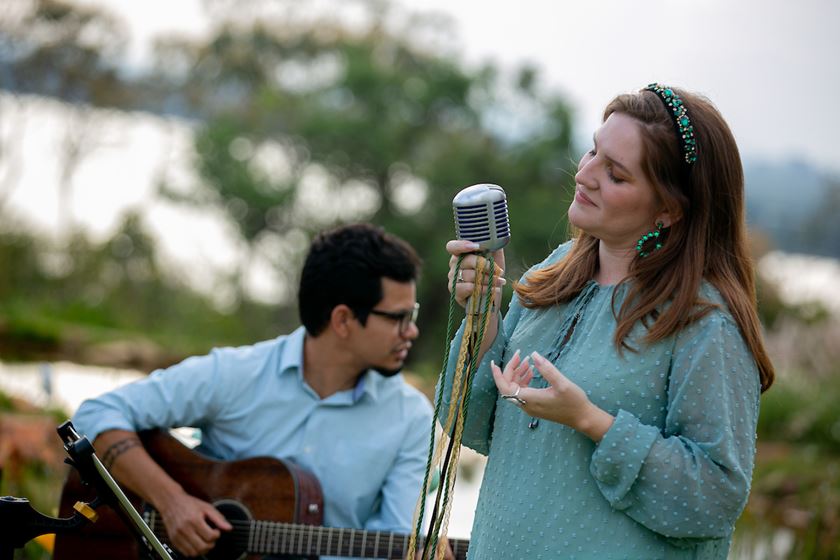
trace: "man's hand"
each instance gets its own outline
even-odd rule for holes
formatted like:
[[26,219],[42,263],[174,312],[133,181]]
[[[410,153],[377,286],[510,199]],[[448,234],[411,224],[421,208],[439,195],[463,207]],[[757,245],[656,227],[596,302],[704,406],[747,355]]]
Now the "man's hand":
[[141,444],[136,433],[123,430],[106,430],[95,439],[94,446],[106,450],[103,456],[108,468],[117,480],[152,505],[162,516],[171,544],[182,553],[191,556],[207,553],[219,538],[222,532],[233,529],[223,515],[210,504],[190,495],[155,462]]
[[176,549],[189,556],[197,556],[208,553],[221,535],[221,531],[231,530],[232,526],[218,510],[210,504],[185,493],[181,492],[167,500],[159,510],[164,522],[170,540]]

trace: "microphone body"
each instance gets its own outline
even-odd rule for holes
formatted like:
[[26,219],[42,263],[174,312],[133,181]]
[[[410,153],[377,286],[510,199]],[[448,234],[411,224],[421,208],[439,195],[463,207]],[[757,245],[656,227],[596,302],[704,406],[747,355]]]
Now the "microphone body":
[[465,239],[479,244],[479,252],[484,253],[500,249],[507,245],[510,239],[510,229],[508,211],[505,192],[500,186],[493,184],[476,184],[462,190],[453,198],[453,208],[457,239]]
[[[456,238],[468,240],[477,243],[479,247],[476,253],[484,256],[506,246],[510,240],[510,225],[505,191],[500,186],[493,184],[476,184],[463,189],[453,198],[453,211],[455,220]],[[471,296],[466,302],[466,312],[476,315],[481,313],[484,302],[475,302]]]

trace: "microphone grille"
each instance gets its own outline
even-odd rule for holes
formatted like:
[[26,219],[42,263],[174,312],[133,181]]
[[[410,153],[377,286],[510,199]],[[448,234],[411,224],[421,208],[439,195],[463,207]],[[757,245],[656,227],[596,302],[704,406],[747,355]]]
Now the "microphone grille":
[[500,186],[492,184],[477,184],[464,189],[457,194],[453,200],[453,209],[455,220],[456,238],[469,240],[479,244],[480,251],[492,251],[502,248],[509,242],[510,236],[509,218],[505,192]]

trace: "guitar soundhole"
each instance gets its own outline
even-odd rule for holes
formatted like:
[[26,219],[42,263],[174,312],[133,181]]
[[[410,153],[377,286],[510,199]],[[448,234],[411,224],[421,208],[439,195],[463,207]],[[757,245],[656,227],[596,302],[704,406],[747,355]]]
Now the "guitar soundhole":
[[245,506],[233,500],[226,499],[217,501],[213,504],[235,528],[231,531],[223,532],[213,549],[204,557],[208,560],[243,560],[247,555],[247,543],[242,537],[243,533],[247,535],[247,525],[253,518]]

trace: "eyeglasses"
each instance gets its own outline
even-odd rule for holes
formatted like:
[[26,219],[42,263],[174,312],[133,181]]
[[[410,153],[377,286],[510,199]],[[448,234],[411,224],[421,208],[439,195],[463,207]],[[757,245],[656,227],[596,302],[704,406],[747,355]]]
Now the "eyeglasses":
[[419,312],[420,303],[415,303],[413,309],[395,312],[372,309],[368,312],[371,314],[381,316],[390,319],[399,323],[399,334],[404,335],[412,324],[416,322]]

